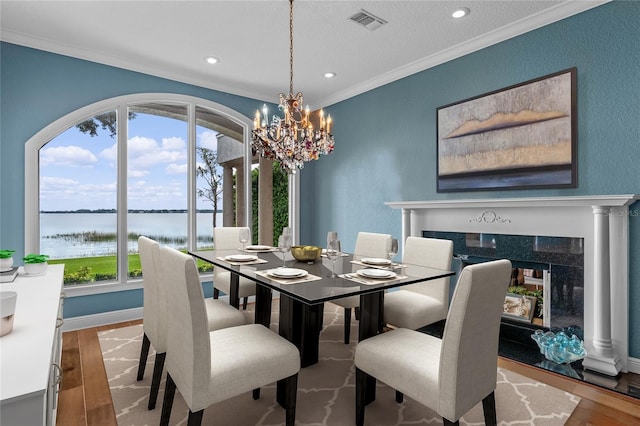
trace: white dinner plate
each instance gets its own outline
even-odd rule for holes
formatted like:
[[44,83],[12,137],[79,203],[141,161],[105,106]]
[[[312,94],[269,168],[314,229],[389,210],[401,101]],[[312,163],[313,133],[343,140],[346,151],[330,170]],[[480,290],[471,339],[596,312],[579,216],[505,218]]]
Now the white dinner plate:
[[379,258],[362,258],[360,262],[372,265],[390,265],[391,261],[387,259]]
[[279,268],[268,271],[268,274],[278,278],[300,278],[305,276],[309,273],[305,270],[294,268]]
[[368,278],[382,279],[386,279],[396,277],[396,273],[388,270],[371,268],[372,269],[361,269],[357,271],[357,274]]
[[271,246],[263,245],[248,245],[250,246],[246,246],[246,250],[261,251],[267,250],[271,250],[272,248]]
[[238,262],[247,262],[254,261],[258,259],[258,257],[254,255],[247,255],[238,254],[234,255],[229,255],[225,257],[225,260],[229,261]]

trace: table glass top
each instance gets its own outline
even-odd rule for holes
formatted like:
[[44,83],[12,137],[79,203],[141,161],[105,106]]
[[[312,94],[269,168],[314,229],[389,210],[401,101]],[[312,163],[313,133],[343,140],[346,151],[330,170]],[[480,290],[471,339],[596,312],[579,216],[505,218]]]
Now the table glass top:
[[[270,277],[266,272],[283,266],[282,253],[277,252],[245,253],[240,250],[202,250],[189,252],[193,256],[252,280],[308,304],[314,304],[344,297],[365,294],[453,275],[456,272],[407,264],[393,264],[388,268],[381,265],[370,265],[362,262],[363,258],[342,254],[335,262],[335,271],[338,277],[331,277],[332,261],[323,256],[314,262],[309,263],[296,261],[290,253],[286,253],[286,267],[304,270],[308,275],[306,280],[294,279],[289,284],[284,280]],[[249,261],[243,263],[226,261],[227,256],[246,255],[256,256],[262,264]],[[371,273],[374,277],[357,274],[359,270],[373,268],[382,271],[392,271],[397,275],[391,280],[380,275],[386,275],[386,273]],[[349,274],[351,279],[345,278],[343,274]],[[363,259],[374,263],[371,259]]]

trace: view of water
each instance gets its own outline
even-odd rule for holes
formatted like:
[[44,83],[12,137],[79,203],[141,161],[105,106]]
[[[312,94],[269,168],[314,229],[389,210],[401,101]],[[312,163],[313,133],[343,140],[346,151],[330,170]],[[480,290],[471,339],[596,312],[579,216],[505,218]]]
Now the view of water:
[[[87,232],[106,233],[116,234],[116,213],[41,213],[40,218],[40,252],[49,255],[54,259],[115,254],[116,250],[116,241],[84,241],[80,234]],[[187,213],[128,213],[128,232],[147,236],[156,239],[163,239],[161,243],[177,248],[185,248],[187,231]],[[212,213],[197,213],[197,221],[198,247],[210,245],[213,232]],[[128,242],[128,251],[137,252],[137,240]],[[222,226],[222,213],[217,213],[217,225]],[[174,241],[165,241],[164,238],[175,239]]]

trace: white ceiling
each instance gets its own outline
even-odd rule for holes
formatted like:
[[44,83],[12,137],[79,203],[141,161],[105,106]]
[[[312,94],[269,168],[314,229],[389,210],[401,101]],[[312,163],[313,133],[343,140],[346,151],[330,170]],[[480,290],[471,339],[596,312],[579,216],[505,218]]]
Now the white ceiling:
[[[0,38],[4,41],[75,57],[262,100],[277,102],[278,94],[289,90],[289,5],[288,0],[182,1],[19,1],[1,0],[0,5]],[[294,4],[294,91],[303,91],[305,100],[313,109],[327,106],[379,86],[602,4],[609,0],[547,0],[365,1],[330,1],[296,0]],[[372,32],[348,19],[362,9],[389,22]],[[461,19],[454,20],[450,14],[459,6],[468,7],[472,13]],[[218,57],[221,61],[213,66],[206,64],[202,58],[209,55]],[[323,75],[327,71],[338,73],[334,79],[325,79]]]

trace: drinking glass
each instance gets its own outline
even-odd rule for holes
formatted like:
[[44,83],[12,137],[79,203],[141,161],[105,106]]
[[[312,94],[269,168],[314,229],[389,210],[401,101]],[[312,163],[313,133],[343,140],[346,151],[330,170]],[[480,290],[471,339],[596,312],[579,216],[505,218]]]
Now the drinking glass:
[[250,240],[250,234],[249,229],[240,229],[239,234],[239,241],[242,245],[242,251],[245,251],[245,247],[246,243]]
[[286,253],[291,250],[292,244],[292,240],[290,235],[280,235],[278,239],[278,250],[282,253],[283,261],[283,268],[287,267],[286,266]]
[[331,240],[338,240],[338,233],[335,231],[329,231],[327,235],[327,248]]
[[335,270],[335,263],[338,258],[340,254],[340,241],[336,239],[330,240],[327,246],[326,253],[327,258],[332,261],[332,273],[331,277],[334,278],[336,277]]
[[386,247],[388,256],[390,261],[397,255],[398,251],[398,240],[394,238],[392,238],[387,240],[387,242]]

